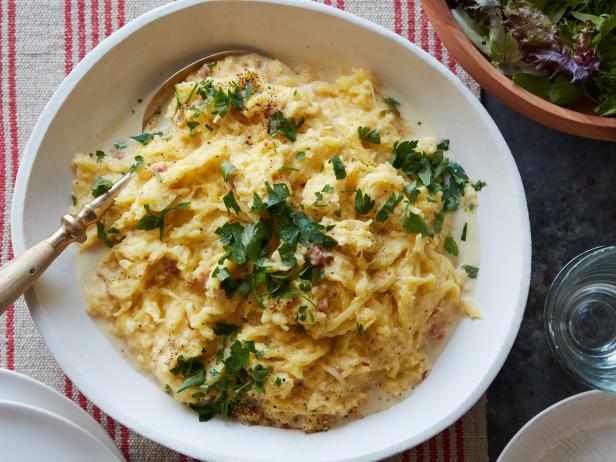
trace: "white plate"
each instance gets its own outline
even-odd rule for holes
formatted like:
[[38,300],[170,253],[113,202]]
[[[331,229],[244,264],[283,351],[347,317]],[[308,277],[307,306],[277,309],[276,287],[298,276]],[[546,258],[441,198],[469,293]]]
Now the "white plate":
[[597,391],[589,391],[571,397],[557,403],[543,411],[528,422],[514,437],[499,456],[497,462],[613,462],[616,458],[616,396]]
[[4,400],[0,400],[0,457],[4,460],[11,460],[23,462],[39,462],[43,461],[56,462],[117,462],[119,459],[97,439],[71,421],[45,410],[21,403]]
[[73,402],[50,387],[29,377],[22,374],[4,369],[0,369],[0,400],[6,400],[30,405],[53,413],[69,420],[88,432],[115,454],[120,460],[124,460],[123,456],[106,431],[89,415]]
[[[133,21],[101,43],[68,76],[43,111],[23,154],[13,199],[11,225],[16,255],[56,229],[59,217],[70,207],[71,159],[75,151],[94,149],[133,108],[139,113],[144,107],[135,103],[173,71],[196,58],[221,49],[251,47],[267,55],[282,59],[348,67],[361,66],[374,70],[391,96],[416,109],[443,137],[451,139],[452,153],[474,178],[486,180],[489,185],[481,194],[478,216],[481,258],[475,294],[486,318],[479,321],[464,320],[437,361],[431,374],[408,398],[389,409],[326,432],[308,435],[299,432],[263,427],[250,427],[220,419],[199,424],[193,412],[162,392],[162,387],[132,368],[108,342],[85,312],[73,259],[68,252],[61,256],[26,296],[34,320],[52,354],[77,386],[100,408],[126,426],[166,446],[193,457],[213,461],[314,461],[369,460],[381,458],[421,443],[453,423],[471,407],[488,387],[503,363],[517,334],[528,292],[531,253],[528,214],[519,174],[504,140],[478,99],[448,70],[429,55],[392,32],[337,9],[307,1],[174,1]],[[136,120],[133,131],[127,136],[141,131]]]

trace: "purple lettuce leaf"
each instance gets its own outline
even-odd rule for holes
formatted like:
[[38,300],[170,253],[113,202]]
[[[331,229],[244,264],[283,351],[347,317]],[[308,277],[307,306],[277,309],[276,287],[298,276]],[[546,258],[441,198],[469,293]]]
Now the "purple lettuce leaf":
[[522,0],[515,0],[504,6],[503,11],[506,18],[504,24],[507,29],[517,42],[523,61],[533,65],[540,71],[548,75],[550,79],[560,76],[566,76],[572,83],[582,85],[588,83],[593,72],[599,68],[600,59],[592,43],[592,34],[589,23],[589,30],[578,33],[573,44],[565,44],[559,35],[558,29],[551,19],[528,1]]

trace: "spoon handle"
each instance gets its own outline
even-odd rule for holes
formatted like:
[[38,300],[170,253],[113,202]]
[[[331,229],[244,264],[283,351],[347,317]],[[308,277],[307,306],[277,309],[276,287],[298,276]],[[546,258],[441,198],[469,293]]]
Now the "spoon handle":
[[32,247],[21,255],[6,263],[0,269],[0,315],[21,295],[33,284],[69,243],[79,240],[83,236],[75,235],[72,217],[68,216],[63,218],[63,223],[61,228],[53,234]]

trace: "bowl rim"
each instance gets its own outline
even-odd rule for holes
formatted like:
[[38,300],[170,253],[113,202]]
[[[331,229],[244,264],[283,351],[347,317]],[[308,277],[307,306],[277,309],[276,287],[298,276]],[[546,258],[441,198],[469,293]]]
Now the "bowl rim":
[[[493,137],[494,142],[504,154],[503,161],[512,175],[513,193],[519,205],[520,244],[523,250],[518,300],[512,322],[491,365],[479,382],[478,386],[443,419],[419,433],[408,437],[392,445],[355,457],[340,459],[357,461],[381,459],[418,445],[452,425],[472,407],[485,392],[496,376],[508,355],[519,330],[527,300],[530,283],[531,255],[531,231],[525,194],[520,175],[510,151],[497,126],[479,100],[457,77],[431,55],[406,39],[385,28],[370,21],[333,7],[308,0],[234,0],[234,2],[258,3],[276,6],[286,6],[328,15],[360,27],[396,43],[425,62],[445,77],[452,86],[462,94],[475,111]],[[52,121],[66,98],[80,81],[100,59],[126,38],[150,23],[181,10],[203,3],[223,3],[227,0],[180,0],[153,9],[134,19],[105,39],[79,62],[64,79],[45,106],[34,127],[22,155],[15,184],[10,219],[14,254],[19,255],[26,250],[24,222],[24,205],[27,195],[28,181],[42,141]],[[25,295],[26,303],[45,344],[63,370],[80,390],[95,404],[114,419],[141,435],[178,452],[198,457],[206,453],[208,459],[235,461],[239,459],[201,447],[199,455],[191,454],[191,448],[182,446],[180,441],[167,438],[165,434],[142,425],[104,396],[89,386],[78,370],[63,359],[62,350],[51,338],[46,338],[46,321],[40,310],[32,309],[38,305],[32,288]]]
[[554,104],[513,83],[511,79],[490,64],[488,59],[479,51],[462,30],[453,16],[446,0],[420,0],[434,29],[438,36],[465,71],[483,87],[512,109],[536,122],[562,132],[589,138],[607,141],[616,141],[616,117],[605,117],[577,111]]

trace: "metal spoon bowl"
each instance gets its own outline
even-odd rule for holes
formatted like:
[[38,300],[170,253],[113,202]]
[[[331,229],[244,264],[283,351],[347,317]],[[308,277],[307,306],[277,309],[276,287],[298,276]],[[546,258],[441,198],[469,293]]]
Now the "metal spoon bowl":
[[[100,220],[119,194],[135,175],[134,168],[124,176],[105,194],[100,196],[84,206],[77,215],[66,214],[61,219],[61,227],[50,236],[29,249],[21,255],[6,263],[0,269],[0,315],[20,296],[31,286],[68,245],[74,242],[83,243],[86,239],[86,229]],[[142,131],[146,128],[161,106],[168,101],[170,92],[176,84],[184,80],[192,73],[205,64],[217,61],[231,55],[238,55],[250,53],[246,50],[228,50],[213,54],[192,63],[178,71],[161,84],[147,105],[142,120]]]

